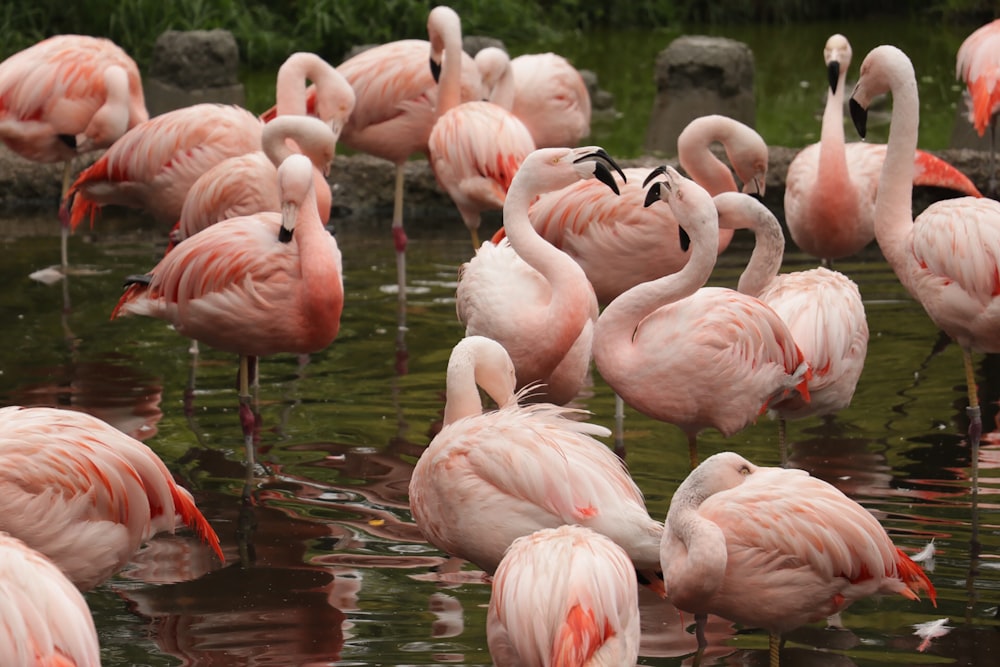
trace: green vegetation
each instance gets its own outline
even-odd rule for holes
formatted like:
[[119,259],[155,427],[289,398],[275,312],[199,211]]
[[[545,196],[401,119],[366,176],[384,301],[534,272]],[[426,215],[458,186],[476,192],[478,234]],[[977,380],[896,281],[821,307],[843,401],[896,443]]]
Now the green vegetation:
[[[437,3],[429,0],[140,0],[95,0],[73,3],[51,0],[16,0],[0,6],[0,59],[55,33],[77,33],[107,36],[123,46],[143,66],[147,65],[156,37],[165,30],[226,28],[235,34],[246,67],[265,68],[279,64],[289,52],[302,49],[315,52],[334,62],[355,45],[424,35],[428,10]],[[869,13],[872,3],[861,0],[834,0],[825,4],[800,0],[720,0],[705,2],[698,0],[639,0],[621,3],[597,3],[580,0],[456,0],[450,4],[462,15],[465,33],[495,36],[507,42],[542,40],[593,28],[634,29],[662,28],[683,23],[778,23],[830,19],[858,19]],[[992,18],[993,3],[988,0],[940,0],[927,4],[903,0],[883,0],[878,9],[887,15],[981,22]]]

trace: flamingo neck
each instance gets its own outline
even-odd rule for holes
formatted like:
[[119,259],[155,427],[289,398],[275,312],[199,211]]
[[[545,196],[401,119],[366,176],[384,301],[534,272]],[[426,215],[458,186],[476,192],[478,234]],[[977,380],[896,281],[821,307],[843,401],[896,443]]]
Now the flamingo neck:
[[843,112],[846,80],[846,67],[839,74],[836,91],[828,93],[822,120],[819,150],[818,181],[817,186],[825,192],[836,192],[838,197],[847,199],[856,197],[854,185],[849,176],[845,146],[845,136]]
[[456,35],[452,28],[443,35],[444,45],[443,61],[441,66],[436,113],[438,118],[461,103],[461,80],[463,60],[463,54],[462,39],[460,29]]
[[714,198],[719,215],[720,228],[735,229],[751,229],[755,238],[755,244],[750,258],[739,279],[738,288],[739,292],[755,297],[759,296],[774,279],[780,270],[783,257],[785,242],[783,231],[776,217],[761,203],[748,195],[740,193],[724,193]]
[[289,115],[307,115],[307,80],[317,76],[317,72],[322,71],[322,66],[326,64],[320,57],[311,53],[299,52],[293,54],[283,63],[278,72],[276,86],[276,116]]
[[718,142],[728,149],[730,134],[721,124],[707,123],[690,124],[678,138],[678,159],[681,166],[693,180],[703,187],[710,195],[714,196],[723,192],[737,191],[738,187],[729,167],[711,151],[712,144]]
[[877,193],[875,209],[875,233],[878,244],[886,259],[902,283],[909,289],[909,273],[906,269],[907,259],[911,254],[906,251],[908,238],[912,233],[912,186],[914,174],[914,161],[918,139],[919,117],[919,102],[915,76],[902,76],[897,73],[891,78],[892,109],[888,142]]
[[483,405],[475,378],[474,358],[467,351],[460,352],[455,351],[449,361],[446,382],[446,401],[443,418],[443,425],[447,426],[461,419],[483,413]]
[[700,495],[687,495],[682,486],[677,492],[671,502],[666,521],[665,532],[675,544],[684,545],[678,553],[670,553],[666,573],[666,583],[670,596],[680,605],[703,605],[718,591],[724,581],[728,557],[728,550],[725,534],[715,523],[699,515],[698,509],[703,499]]
[[633,287],[615,298],[602,312],[595,327],[593,343],[593,355],[602,375],[613,387],[615,383],[610,374],[624,380],[631,374],[633,365],[645,363],[642,359],[633,358],[637,331],[643,319],[659,308],[691,295],[706,283],[716,262],[718,242],[718,226],[713,225],[693,227],[699,234],[691,237],[692,251],[688,261],[680,271]]

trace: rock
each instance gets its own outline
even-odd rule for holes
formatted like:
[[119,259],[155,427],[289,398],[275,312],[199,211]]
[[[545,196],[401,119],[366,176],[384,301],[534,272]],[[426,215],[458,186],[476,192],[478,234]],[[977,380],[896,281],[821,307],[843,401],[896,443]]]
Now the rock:
[[754,68],[753,53],[746,44],[726,38],[703,36],[683,36],[676,39],[656,57],[655,74],[657,92],[648,127],[644,146],[647,151],[668,156],[676,155],[676,140],[683,128],[693,119],[707,114],[723,114],[755,127]]
[[234,36],[228,30],[167,31],[161,34],[155,44],[148,77],[143,82],[147,107],[151,116],[182,107],[204,102],[213,102],[242,105],[245,101],[245,92],[239,80],[239,52]]

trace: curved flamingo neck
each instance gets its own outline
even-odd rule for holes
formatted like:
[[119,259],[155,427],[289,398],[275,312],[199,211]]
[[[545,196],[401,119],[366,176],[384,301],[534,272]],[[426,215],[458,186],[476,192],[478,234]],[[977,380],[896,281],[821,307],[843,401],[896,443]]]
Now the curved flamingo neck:
[[483,406],[475,378],[475,357],[468,348],[462,350],[454,350],[448,363],[446,382],[446,400],[443,418],[443,425],[447,426],[463,418],[483,413]]
[[875,235],[880,248],[902,283],[909,289],[909,272],[905,270],[907,258],[912,256],[907,251],[909,237],[912,233],[912,185],[914,173],[914,160],[918,139],[919,117],[919,102],[915,76],[908,64],[894,59],[889,85],[892,96],[892,109],[888,142],[880,179],[875,208]]
[[839,199],[852,199],[856,198],[854,185],[849,176],[846,154],[843,111],[847,68],[843,67],[839,73],[836,90],[828,93],[822,120],[818,172],[818,187],[827,192],[836,192]]
[[727,150],[731,139],[731,129],[726,123],[704,119],[697,119],[688,125],[678,138],[678,161],[690,178],[699,184],[711,195],[738,190],[737,184],[729,167],[711,151],[712,144],[716,142],[722,143]]
[[672,562],[667,565],[671,596],[680,601],[691,600],[698,604],[702,604],[718,591],[724,579],[728,558],[728,550],[724,533],[716,524],[700,515],[698,510],[705,497],[698,489],[686,488],[682,485],[675,494],[667,514],[665,530],[669,531],[671,539],[684,545],[684,554],[670,554]]
[[336,139],[329,127],[316,119],[302,115],[291,115],[287,116],[279,116],[269,123],[265,124],[262,131],[262,150],[277,168],[286,158],[296,152],[293,147],[287,140],[291,139],[300,152],[308,157],[316,168],[323,171],[327,170],[336,146]]
[[461,82],[463,49],[462,42],[461,25],[457,15],[452,12],[443,16],[441,20],[435,22],[435,27],[431,34],[432,50],[435,43],[439,38],[443,43],[443,61],[441,65],[436,113],[438,118],[454,107],[461,103]]
[[782,263],[785,241],[783,231],[777,218],[759,201],[748,195],[741,193],[723,193],[714,197],[719,216],[719,227],[726,229],[750,229],[755,237],[755,244],[750,258],[739,279],[738,288],[739,292],[755,297],[759,296],[778,274]]
[[593,343],[593,356],[601,367],[601,374],[616,372],[626,376],[631,372],[625,363],[602,364],[602,360],[614,358],[623,362],[631,358],[634,347],[634,336],[642,320],[659,308],[691,295],[706,283],[716,262],[718,243],[718,224],[713,224],[690,226],[692,250],[688,261],[680,271],[633,287],[615,298],[602,312],[595,327]]

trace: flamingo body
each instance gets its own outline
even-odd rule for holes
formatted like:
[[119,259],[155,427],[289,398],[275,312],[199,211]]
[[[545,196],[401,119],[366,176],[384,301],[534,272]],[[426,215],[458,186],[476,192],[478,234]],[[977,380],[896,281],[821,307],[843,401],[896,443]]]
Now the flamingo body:
[[50,560],[14,537],[0,532],[0,662],[9,667],[36,667],[40,665],[56,667],[100,667],[101,662],[98,638],[91,613],[81,593]]
[[[148,119],[138,67],[132,58],[110,40],[81,35],[60,35],[51,37],[9,57],[0,64],[0,139],[17,154],[34,161],[50,163],[70,160],[81,152],[108,147],[128,129]],[[119,70],[118,74],[107,75],[110,68]]]
[[537,147],[575,146],[590,134],[591,112],[591,102],[588,89],[579,71],[564,57],[552,52],[522,55],[512,59],[510,64],[515,85],[515,93],[511,110],[527,127]]
[[758,467],[731,451],[710,456],[688,476],[672,498],[662,544],[662,563],[669,600],[681,610],[696,614],[715,614],[749,627],[760,627],[779,634],[837,613],[856,600],[876,594],[899,594],[914,600],[922,590],[935,600],[934,587],[920,568],[896,547],[876,519],[865,509],[831,485],[797,469]]
[[316,207],[312,164],[304,155],[292,154],[279,167],[279,188],[282,193],[282,213],[267,212],[220,222],[187,239],[160,261],[146,281],[129,286],[111,315],[140,314],[167,320],[181,333],[218,349],[246,356],[264,356],[282,352],[311,353],[325,348],[336,338],[343,304],[342,261],[335,239],[322,227]]
[[188,524],[222,557],[217,536],[194,503],[190,493],[175,484],[165,465],[147,446],[87,413],[49,408],[12,406],[0,409],[0,457],[4,462],[0,485],[0,500],[11,510],[0,515],[0,531],[11,534],[51,559],[80,588],[87,591],[105,580],[126,565],[141,545],[159,532],[173,532],[178,525]]
[[[509,545],[517,538],[543,528],[554,528],[564,524],[580,524],[610,537],[627,552],[637,568],[655,570],[658,565],[657,551],[661,525],[649,517],[640,491],[616,455],[592,435],[609,435],[608,429],[571,418],[577,411],[546,404],[518,406],[512,362],[500,343],[478,336],[465,337],[456,346],[449,360],[445,425],[418,460],[409,485],[410,505],[415,521],[428,541],[449,554],[469,560],[489,573],[495,571]],[[476,384],[481,385],[500,407],[495,411],[483,412]]]
[[969,35],[963,42],[957,53],[956,62],[956,77],[966,83],[971,99],[969,111],[969,119],[980,136],[984,134],[1000,107],[1000,54],[1000,18],[982,26]]
[[559,665],[585,667],[633,665],[637,659],[640,633],[638,599],[633,566],[626,553],[610,539],[581,526],[566,525],[551,529],[544,529],[514,540],[495,573],[487,620],[487,637],[491,655],[497,667],[540,667]]
[[[827,260],[843,258],[857,253],[874,239],[875,202],[887,146],[860,142],[845,143],[843,111],[847,70],[850,66],[852,51],[847,39],[840,34],[829,37],[823,54],[831,75],[831,90],[828,96],[822,122],[821,141],[804,148],[793,159],[788,168],[784,204],[787,226],[794,243],[807,254]],[[915,151],[912,185],[947,188],[973,196],[982,196],[966,176],[946,162],[924,151]]]

